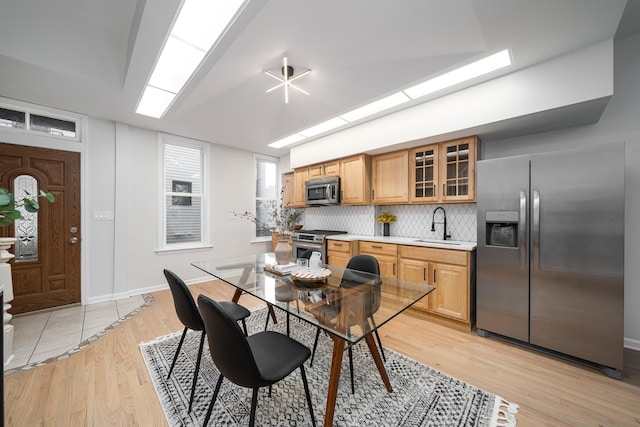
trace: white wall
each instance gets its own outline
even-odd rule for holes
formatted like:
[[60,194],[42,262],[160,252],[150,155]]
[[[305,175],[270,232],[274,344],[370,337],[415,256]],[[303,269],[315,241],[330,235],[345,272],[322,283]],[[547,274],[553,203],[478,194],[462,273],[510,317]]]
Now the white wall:
[[622,141],[626,142],[625,157],[625,345],[640,350],[640,275],[640,224],[640,156],[640,34],[616,42],[614,70],[615,93],[598,123],[590,125],[496,141],[483,141],[484,158],[492,158],[565,149],[574,147]]

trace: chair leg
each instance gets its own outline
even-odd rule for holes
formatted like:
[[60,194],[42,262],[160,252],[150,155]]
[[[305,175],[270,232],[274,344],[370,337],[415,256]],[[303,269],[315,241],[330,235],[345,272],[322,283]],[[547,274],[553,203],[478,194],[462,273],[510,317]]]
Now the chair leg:
[[222,374],[220,374],[216,385],[212,399],[212,400],[207,411],[203,425],[204,427],[208,424],[213,408],[219,392],[223,379],[224,378]]
[[310,366],[313,366],[313,362],[317,346],[320,334],[320,332],[321,332],[319,327],[317,327],[317,329],[313,347],[310,363]]
[[247,328],[246,324],[245,319],[243,319],[241,320],[245,336],[249,337],[248,336]]
[[288,338],[290,335],[290,314],[287,310],[286,319],[286,334]]
[[269,321],[269,317],[270,319],[269,313],[267,313],[264,329],[266,331],[268,327]]
[[353,359],[352,346],[349,346],[348,349],[349,362],[350,374],[351,384],[352,394],[355,394],[354,379]]
[[254,427],[255,423],[255,416],[257,404],[258,392],[259,388],[255,388],[253,389],[252,398],[252,404],[251,408],[249,425],[250,427]]
[[377,338],[378,344],[380,348],[380,352],[383,360],[386,362],[386,358],[384,352],[384,351],[379,334],[373,317],[370,317],[374,330],[376,338]]
[[316,426],[316,422],[313,409],[311,398],[306,375],[304,368],[304,365],[301,365],[300,368],[304,386],[305,392],[306,397],[312,421],[312,425],[315,427]]
[[189,328],[185,327],[182,334],[179,344],[174,356],[167,378],[168,379],[170,378],[172,371],[175,365],[181,348],[184,340],[188,329]]
[[199,372],[202,355],[203,348],[205,337],[205,332],[203,329],[201,336],[198,355],[192,385],[188,412],[191,412],[195,391],[197,381]]

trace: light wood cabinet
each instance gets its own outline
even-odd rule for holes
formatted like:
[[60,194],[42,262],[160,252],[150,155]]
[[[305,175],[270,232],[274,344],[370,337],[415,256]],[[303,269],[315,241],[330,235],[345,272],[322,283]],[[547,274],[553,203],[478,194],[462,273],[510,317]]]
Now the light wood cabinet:
[[327,244],[327,255],[328,259],[327,264],[345,268],[355,252],[355,248],[357,244],[357,242],[340,241],[328,239]]
[[373,193],[372,200],[373,204],[395,204],[408,203],[409,199],[408,194],[408,181],[409,177],[408,166],[408,150],[399,151],[377,155],[372,157],[372,185]]
[[305,186],[305,181],[309,179],[308,176],[308,168],[300,168],[294,170],[293,177],[293,183],[294,187],[293,192],[293,201],[291,207],[304,207],[306,204],[306,199],[305,195],[306,191]]
[[346,205],[364,205],[371,204],[371,165],[370,156],[363,154],[341,159],[340,164],[341,190],[341,204]]
[[308,169],[308,179],[314,179],[335,176],[340,176],[340,160],[333,160],[335,161],[326,162],[309,166]]
[[468,202],[476,200],[476,172],[477,150],[477,137],[469,137],[461,139],[444,142],[439,144],[440,166],[440,186],[443,190],[439,200],[446,202]]
[[283,198],[283,205],[286,207],[294,207],[294,184],[295,186],[294,177],[294,172],[290,172],[283,175],[283,185],[284,189]]
[[415,148],[410,150],[409,157],[410,186],[409,197],[411,203],[472,202],[476,200],[476,189],[475,185],[477,153],[477,137],[469,137]]
[[[376,258],[379,264],[381,276],[395,278],[397,277],[397,244],[372,242],[368,241],[360,241],[358,250],[359,254],[365,254],[370,255]],[[393,296],[397,294],[397,288],[387,283],[382,287],[383,294],[389,294]]]
[[411,203],[420,203],[437,202],[441,193],[439,186],[439,165],[440,159],[438,154],[439,148],[438,143],[412,149],[409,154],[409,158],[410,186],[409,195]]
[[403,245],[399,245],[398,249],[399,279],[435,285],[436,289],[412,307],[448,320],[449,324],[456,324],[463,329],[471,329],[473,321],[472,316],[472,297],[474,290],[474,284],[472,280],[472,272],[474,267],[472,261],[473,252]]

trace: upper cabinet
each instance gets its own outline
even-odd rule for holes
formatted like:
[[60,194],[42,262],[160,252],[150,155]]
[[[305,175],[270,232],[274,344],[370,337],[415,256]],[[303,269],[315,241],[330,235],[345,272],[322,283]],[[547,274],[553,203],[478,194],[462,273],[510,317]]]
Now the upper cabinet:
[[410,203],[472,202],[476,200],[475,176],[477,153],[477,137],[469,137],[461,139],[438,143],[412,149],[409,156],[410,182]]
[[294,170],[293,177],[293,204],[289,207],[304,207],[306,204],[306,196],[305,181],[309,179],[308,176],[308,168],[300,168]]
[[341,197],[341,204],[346,205],[364,205],[371,204],[371,161],[370,156],[363,154],[359,155],[340,159]]
[[416,148],[411,150],[409,154],[410,190],[410,203],[416,203],[437,202],[439,194],[439,177],[438,172],[439,158],[438,154],[439,148],[439,144],[432,144],[430,145]]
[[312,165],[308,167],[308,179],[314,179],[335,176],[340,176],[340,160],[336,160],[328,162]]
[[283,175],[283,185],[284,189],[283,198],[283,203],[285,207],[294,207],[294,172],[290,172]]
[[373,156],[372,161],[372,191],[373,189],[372,202],[375,204],[400,204],[409,202],[408,191],[408,180],[409,176],[408,167],[408,150],[400,151]]
[[467,202],[476,200],[476,189],[475,185],[477,150],[477,137],[469,137],[461,139],[445,142],[439,144],[440,154],[440,176],[442,191],[441,201],[452,202]]

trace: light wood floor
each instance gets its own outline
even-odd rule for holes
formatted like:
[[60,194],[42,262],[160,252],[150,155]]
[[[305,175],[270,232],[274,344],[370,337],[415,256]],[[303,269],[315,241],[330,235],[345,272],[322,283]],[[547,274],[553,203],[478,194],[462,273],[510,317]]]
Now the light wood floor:
[[[384,345],[452,376],[520,405],[517,426],[640,426],[640,353],[625,349],[625,373],[622,381],[611,379],[595,370],[490,338],[480,338],[474,333],[456,331],[410,314],[402,314],[380,330]],[[163,426],[166,422],[138,347],[139,343],[182,329],[174,310],[169,290],[153,293],[156,302],[96,342],[67,359],[5,377],[5,426]],[[194,294],[205,293],[216,299],[230,299],[234,289],[217,281],[190,286]],[[258,306],[260,302],[244,295],[239,302],[249,307]]]

